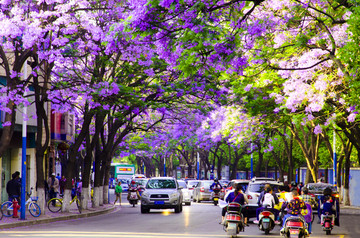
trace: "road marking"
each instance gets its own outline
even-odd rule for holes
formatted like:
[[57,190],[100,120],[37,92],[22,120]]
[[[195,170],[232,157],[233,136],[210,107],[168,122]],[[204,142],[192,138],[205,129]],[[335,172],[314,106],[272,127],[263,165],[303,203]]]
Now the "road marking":
[[[226,236],[226,232],[222,235],[206,234],[189,234],[167,233],[157,233],[135,232],[97,232],[75,231],[48,231],[47,230],[45,234],[44,231],[0,231],[0,234],[8,235],[8,237],[52,237],[56,236],[67,237],[75,237],[73,236],[82,237],[118,237],[123,238],[121,237],[136,238],[148,238],[165,237],[178,238],[189,237],[194,238],[199,237],[197,238],[208,237],[222,237]],[[247,235],[243,233],[238,234],[242,237],[264,238],[264,235]],[[343,235],[334,235],[328,237],[339,238],[343,238],[347,236]],[[266,238],[278,238],[280,235],[267,235]],[[320,238],[324,236],[311,236],[311,238]]]

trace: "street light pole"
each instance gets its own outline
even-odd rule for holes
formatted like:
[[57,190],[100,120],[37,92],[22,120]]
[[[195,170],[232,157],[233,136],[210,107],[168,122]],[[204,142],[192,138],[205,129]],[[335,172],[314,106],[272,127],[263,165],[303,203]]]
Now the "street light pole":
[[199,180],[200,165],[200,161],[199,152],[197,152],[197,180]]
[[165,152],[164,161],[164,177],[166,177],[166,154]]
[[337,184],[337,180],[336,182],[337,174],[337,163],[336,146],[336,136],[335,127],[334,125],[333,136],[333,183],[336,188]]
[[[22,153],[21,174],[21,178],[22,176],[21,183],[21,195],[20,214],[21,212],[20,218],[21,220],[25,220],[25,214],[26,208],[25,210],[26,194],[26,156],[27,128],[27,118],[26,120],[27,114],[27,107],[24,103],[23,109],[23,113],[22,132]],[[27,66],[27,61],[25,61],[24,66],[24,78],[26,81],[27,73],[27,69],[26,64]],[[24,91],[24,98],[26,95],[26,91]]]
[[254,176],[253,165],[253,144],[251,141],[251,180]]

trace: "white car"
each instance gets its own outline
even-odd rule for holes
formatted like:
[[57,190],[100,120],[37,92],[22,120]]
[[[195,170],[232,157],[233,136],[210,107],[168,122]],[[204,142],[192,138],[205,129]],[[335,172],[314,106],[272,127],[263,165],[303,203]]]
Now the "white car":
[[260,179],[253,178],[249,183],[245,193],[247,196],[249,203],[247,207],[248,207],[248,216],[251,217],[255,217],[256,215],[256,209],[259,207],[257,203],[261,192],[264,190],[265,184],[270,184],[274,191],[278,191],[279,187],[279,186],[283,186],[283,183],[275,181],[275,180],[271,178],[265,179],[267,178],[258,178]]
[[197,185],[199,182],[199,180],[188,180],[187,183],[187,187],[191,194],[191,197],[193,197],[193,193],[194,189]]
[[183,188],[178,185],[175,178],[169,177],[157,177],[149,179],[146,185],[145,191],[141,194],[141,213],[148,213],[152,209],[175,209],[175,213],[179,213],[182,212],[182,203],[183,197],[181,189]]
[[185,181],[183,180],[177,180],[179,187],[184,187],[180,190],[182,190],[183,196],[183,203],[186,205],[191,205],[192,197],[192,193],[187,187],[187,185]]

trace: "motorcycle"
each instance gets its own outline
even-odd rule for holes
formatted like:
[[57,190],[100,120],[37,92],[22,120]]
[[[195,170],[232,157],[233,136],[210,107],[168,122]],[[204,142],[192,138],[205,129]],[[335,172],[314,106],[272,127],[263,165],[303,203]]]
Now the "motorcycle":
[[130,188],[129,191],[128,200],[131,206],[132,204],[133,206],[134,208],[135,206],[138,202],[139,199],[137,189],[133,188]]
[[322,216],[322,220],[321,224],[323,229],[326,233],[326,235],[330,235],[332,230],[334,226],[334,220],[333,215],[327,214],[323,215]]
[[265,231],[265,234],[269,234],[271,230],[275,227],[275,216],[271,211],[264,209],[264,211],[263,209],[259,215],[259,221],[258,226],[260,230]]
[[307,225],[304,219],[300,216],[291,216],[287,218],[285,222],[285,228],[283,233],[282,233],[284,237],[289,238],[304,238],[308,236],[307,231],[306,232]]
[[238,233],[244,231],[245,225],[244,227],[243,216],[241,213],[241,205],[237,203],[229,203],[226,214],[225,219],[224,225],[224,229],[230,237],[236,237]]
[[214,188],[211,194],[212,199],[215,206],[217,206],[218,202],[220,198],[220,193],[221,189],[219,188]]

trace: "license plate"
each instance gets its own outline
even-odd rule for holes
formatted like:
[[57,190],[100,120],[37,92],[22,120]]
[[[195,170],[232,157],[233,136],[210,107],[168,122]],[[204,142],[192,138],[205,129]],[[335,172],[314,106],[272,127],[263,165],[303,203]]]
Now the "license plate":
[[262,221],[265,222],[270,222],[270,219],[268,218],[263,218]]
[[154,204],[157,205],[163,205],[164,203],[164,201],[155,201]]
[[214,201],[218,201],[218,198],[216,197],[215,196]]
[[299,234],[299,230],[290,230],[290,234]]

